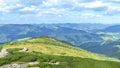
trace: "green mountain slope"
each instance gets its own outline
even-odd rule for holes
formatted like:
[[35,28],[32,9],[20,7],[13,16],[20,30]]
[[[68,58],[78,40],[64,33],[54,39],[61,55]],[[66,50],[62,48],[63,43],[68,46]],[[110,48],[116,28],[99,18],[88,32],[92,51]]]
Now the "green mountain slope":
[[120,33],[105,32],[104,32],[100,32],[96,33],[100,36],[102,36],[100,37],[104,40],[102,41],[98,42],[100,41],[96,42],[96,41],[91,42],[87,42],[80,44],[80,46],[79,47],[92,52],[97,53],[103,54],[107,56],[118,58],[120,58],[120,45],[119,47],[120,43],[120,39],[119,41],[120,37]]
[[[105,38],[110,38],[102,42],[90,42],[82,44],[80,47],[86,50],[96,53],[103,54],[107,56],[116,58],[120,59],[120,40],[118,39],[119,40],[113,39],[111,37],[107,37]],[[118,38],[119,38],[119,37],[118,36]],[[111,41],[111,39],[112,39],[112,40]]]
[[96,54],[94,54],[90,52],[84,50],[73,46],[70,44],[60,41],[50,37],[41,37],[39,38],[34,38],[19,42],[12,42],[4,45],[3,47],[8,49],[13,48],[24,48],[25,47],[33,51],[39,52],[51,55],[70,56],[78,57],[85,58],[91,58],[101,60],[99,59],[103,60],[110,59],[103,56]]
[[[30,62],[38,61],[40,63],[36,65],[28,65],[29,67],[27,68],[31,67],[35,67],[48,68],[120,68],[120,62],[118,62],[118,60],[111,58],[106,57],[96,54],[94,54],[92,53],[79,48],[77,48],[68,43],[61,41],[55,39],[50,37],[42,37],[38,38],[33,38],[26,40],[17,42],[13,42],[6,44],[3,45],[3,48],[6,48],[13,54],[4,58],[0,58],[0,65],[16,63],[22,63],[26,64]],[[25,52],[19,52],[19,50],[22,50],[20,49],[25,47],[29,49],[31,49],[29,50],[33,52],[29,52],[27,53]],[[49,64],[51,63],[55,63],[57,62],[60,64]]]

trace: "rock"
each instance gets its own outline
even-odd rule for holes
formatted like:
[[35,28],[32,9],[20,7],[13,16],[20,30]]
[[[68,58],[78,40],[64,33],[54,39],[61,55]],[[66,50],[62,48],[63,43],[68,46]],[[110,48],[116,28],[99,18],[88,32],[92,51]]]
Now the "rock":
[[61,63],[57,62],[53,63],[49,62],[49,64],[54,65],[59,65]]
[[0,53],[0,58],[2,58],[9,55],[11,54],[5,49],[2,49]]
[[26,65],[24,64],[7,64],[9,65],[4,65],[0,67],[1,68],[26,68]]
[[31,62],[27,64],[31,65],[40,64],[38,63],[40,62]]
[[29,49],[24,47],[23,49],[18,52],[29,52]]
[[23,48],[23,51],[29,51],[29,49],[27,48]]

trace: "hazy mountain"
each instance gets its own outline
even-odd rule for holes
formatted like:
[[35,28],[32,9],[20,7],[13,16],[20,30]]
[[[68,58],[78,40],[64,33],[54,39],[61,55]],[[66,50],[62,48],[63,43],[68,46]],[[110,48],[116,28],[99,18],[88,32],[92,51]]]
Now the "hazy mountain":
[[80,47],[92,52],[103,54],[107,56],[118,58],[120,58],[120,40],[116,40],[118,41],[108,41],[103,43],[99,42],[90,42],[82,44]]
[[108,27],[100,31],[105,32],[120,32],[120,25],[114,25],[109,27]]
[[65,23],[63,24],[52,24],[52,25],[65,27],[79,30],[87,31],[92,32],[90,31],[95,31],[104,29],[112,25],[108,24],[102,24],[92,23],[94,24],[90,23]]
[[102,39],[96,34],[90,33],[82,30],[78,30],[66,27],[55,25],[49,24],[51,25],[47,24],[49,25],[45,24],[47,25],[43,24],[37,24],[39,25],[30,24],[32,25],[24,24],[23,25],[17,24],[7,24],[9,25],[4,25],[0,26],[0,38],[1,36],[0,41],[2,43],[13,41],[17,41],[15,40],[29,37],[34,37],[41,36],[45,35],[43,36],[49,36],[57,38],[61,40],[67,41],[72,43],[75,44],[79,44],[83,42],[94,41],[99,41]]

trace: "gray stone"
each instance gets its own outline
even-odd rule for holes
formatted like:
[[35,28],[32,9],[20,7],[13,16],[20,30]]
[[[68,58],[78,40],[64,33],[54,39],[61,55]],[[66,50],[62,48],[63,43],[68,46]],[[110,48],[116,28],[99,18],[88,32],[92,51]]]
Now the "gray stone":
[[24,64],[7,64],[9,65],[4,65],[0,67],[1,68],[26,68],[26,65]]
[[39,62],[30,62],[27,64],[32,65],[39,64]]
[[23,49],[18,52],[30,52],[30,50],[29,49],[24,47]]
[[5,49],[2,49],[0,53],[0,58],[2,58],[9,55],[11,54]]
[[29,49],[27,48],[23,48],[23,51],[29,51]]

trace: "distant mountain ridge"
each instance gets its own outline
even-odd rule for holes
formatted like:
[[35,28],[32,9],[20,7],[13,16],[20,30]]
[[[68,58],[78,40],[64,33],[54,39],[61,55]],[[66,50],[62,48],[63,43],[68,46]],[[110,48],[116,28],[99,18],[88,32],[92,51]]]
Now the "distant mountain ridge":
[[[51,25],[65,27],[70,28],[78,30],[88,31],[88,32],[100,30],[104,29],[112,25],[108,24],[104,24],[90,23],[62,23],[64,24],[60,23],[62,24],[51,24]],[[50,24],[49,23],[49,25],[50,25]],[[47,25],[46,24],[46,26],[47,26]]]
[[120,58],[120,40],[116,40],[118,41],[108,41],[103,43],[105,44],[103,44],[99,42],[91,42],[83,44],[80,46],[82,48],[92,52],[103,54],[107,56],[118,58]]
[[107,32],[120,32],[120,25],[114,25],[109,27],[108,27],[100,31]]
[[56,37],[58,39],[70,42],[74,44],[80,43],[86,41],[92,41],[101,40],[97,34],[90,33],[82,30],[79,30],[66,27],[56,25],[52,24],[54,25],[48,25],[42,24],[44,25],[40,24],[36,25],[37,24],[6,24],[8,25],[4,25],[0,26],[0,38],[1,36],[0,41],[2,43],[4,43],[12,41],[17,41],[15,40],[20,39],[30,37],[45,36],[47,36]]

